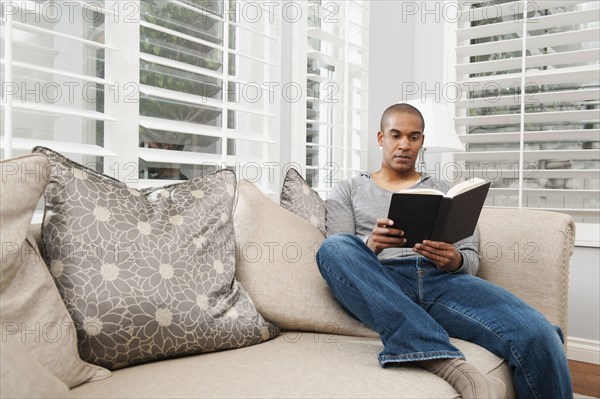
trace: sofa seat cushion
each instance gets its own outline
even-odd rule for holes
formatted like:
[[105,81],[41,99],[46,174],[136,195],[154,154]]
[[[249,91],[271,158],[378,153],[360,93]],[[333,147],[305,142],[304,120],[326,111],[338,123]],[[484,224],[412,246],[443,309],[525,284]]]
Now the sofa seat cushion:
[[[168,397],[223,398],[337,397],[354,398],[458,398],[456,391],[442,379],[422,369],[410,365],[381,369],[375,356],[383,347],[381,341],[375,338],[332,335],[308,332],[286,332],[274,340],[250,347],[168,360],[135,366],[113,372],[113,376],[106,380],[87,383],[71,391],[71,396],[78,398],[140,398]],[[463,351],[468,360],[483,372],[501,379],[507,386],[507,398],[515,397],[510,370],[503,360],[478,346],[461,340],[453,340],[454,344]]]

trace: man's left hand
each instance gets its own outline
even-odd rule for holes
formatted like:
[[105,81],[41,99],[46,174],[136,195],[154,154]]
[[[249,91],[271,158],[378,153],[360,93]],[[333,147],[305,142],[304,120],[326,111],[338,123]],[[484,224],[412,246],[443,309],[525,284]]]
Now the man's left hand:
[[415,252],[430,259],[437,267],[439,269],[446,272],[453,272],[458,270],[462,265],[463,260],[460,252],[451,244],[442,242],[426,240],[421,243],[417,243],[413,248]]

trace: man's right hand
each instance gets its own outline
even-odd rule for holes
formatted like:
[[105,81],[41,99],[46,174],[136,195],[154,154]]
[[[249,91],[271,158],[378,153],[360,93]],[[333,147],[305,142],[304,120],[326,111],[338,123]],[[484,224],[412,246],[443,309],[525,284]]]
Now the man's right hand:
[[393,222],[391,219],[383,218],[378,219],[375,226],[372,231],[372,232],[367,241],[367,246],[377,254],[378,254],[384,249],[394,247],[400,247],[406,243],[406,239],[404,237],[403,239],[404,233],[401,229],[393,228]]

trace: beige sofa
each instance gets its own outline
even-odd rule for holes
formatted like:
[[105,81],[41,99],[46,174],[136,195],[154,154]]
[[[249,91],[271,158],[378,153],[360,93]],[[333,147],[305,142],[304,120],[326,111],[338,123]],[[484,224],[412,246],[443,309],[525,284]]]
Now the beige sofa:
[[[313,255],[303,260],[280,258],[264,265],[236,262],[236,277],[245,286],[262,317],[282,328],[280,335],[271,340],[246,347],[151,362],[114,370],[112,374],[81,362],[74,341],[60,343],[33,341],[30,332],[17,333],[18,321],[33,315],[35,322],[47,317],[46,328],[67,322],[50,313],[63,305],[45,265],[15,267],[16,262],[24,262],[31,252],[16,253],[9,244],[23,242],[31,215],[44,184],[30,178],[31,190],[20,189],[19,175],[12,172],[13,181],[2,185],[3,260],[0,287],[2,291],[2,397],[19,397],[45,396],[83,398],[177,398],[181,397],[212,398],[350,397],[365,398],[454,398],[459,396],[448,383],[427,371],[408,365],[381,369],[376,356],[383,346],[376,334],[343,312],[333,299],[317,270]],[[575,230],[573,220],[565,214],[528,210],[484,209],[479,221],[482,259],[479,276],[507,288],[541,311],[551,322],[560,325],[566,337],[569,260],[573,250]],[[236,241],[266,242],[276,237],[283,242],[318,243],[319,231],[263,196],[258,189],[247,183],[240,183],[234,218]],[[469,361],[484,373],[501,379],[506,385],[505,397],[515,397],[511,373],[505,361],[476,345],[458,340],[453,340]],[[52,294],[60,306],[48,306],[47,294]],[[5,256],[10,251],[15,256],[6,263]],[[6,314],[24,304],[16,315]],[[29,342],[15,341],[19,336],[28,338]],[[39,236],[39,226],[32,226],[33,232]],[[19,207],[28,207],[28,211],[15,212]],[[30,244],[36,240],[29,235],[26,241]],[[42,314],[33,312],[46,306]]]
[[[174,397],[230,398],[269,397],[325,397],[458,398],[455,390],[443,380],[423,370],[411,366],[381,369],[375,357],[382,348],[382,342],[377,338],[295,331],[283,331],[281,335],[272,341],[244,348],[155,362],[114,371],[109,379],[84,384],[71,390],[71,398]],[[573,249],[574,223],[570,217],[557,213],[523,210],[506,210],[484,209],[480,219],[482,263],[479,276],[507,288],[543,312],[550,321],[561,326],[566,336],[569,259]],[[501,378],[507,385],[506,397],[514,397],[511,374],[506,362],[478,346],[456,339],[455,343],[465,354],[467,359],[487,374]]]

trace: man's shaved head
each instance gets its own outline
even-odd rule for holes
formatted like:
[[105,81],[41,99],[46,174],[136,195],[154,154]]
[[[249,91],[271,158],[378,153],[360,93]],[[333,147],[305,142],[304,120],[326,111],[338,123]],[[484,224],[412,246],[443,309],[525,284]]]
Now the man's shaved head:
[[422,125],[422,133],[425,128],[425,124],[424,119],[421,113],[418,109],[411,105],[406,103],[400,103],[398,104],[394,104],[388,107],[384,112],[381,118],[380,125],[380,131],[383,132],[385,128],[385,123],[387,119],[391,114],[398,113],[406,113],[411,114],[418,117],[421,121]]

